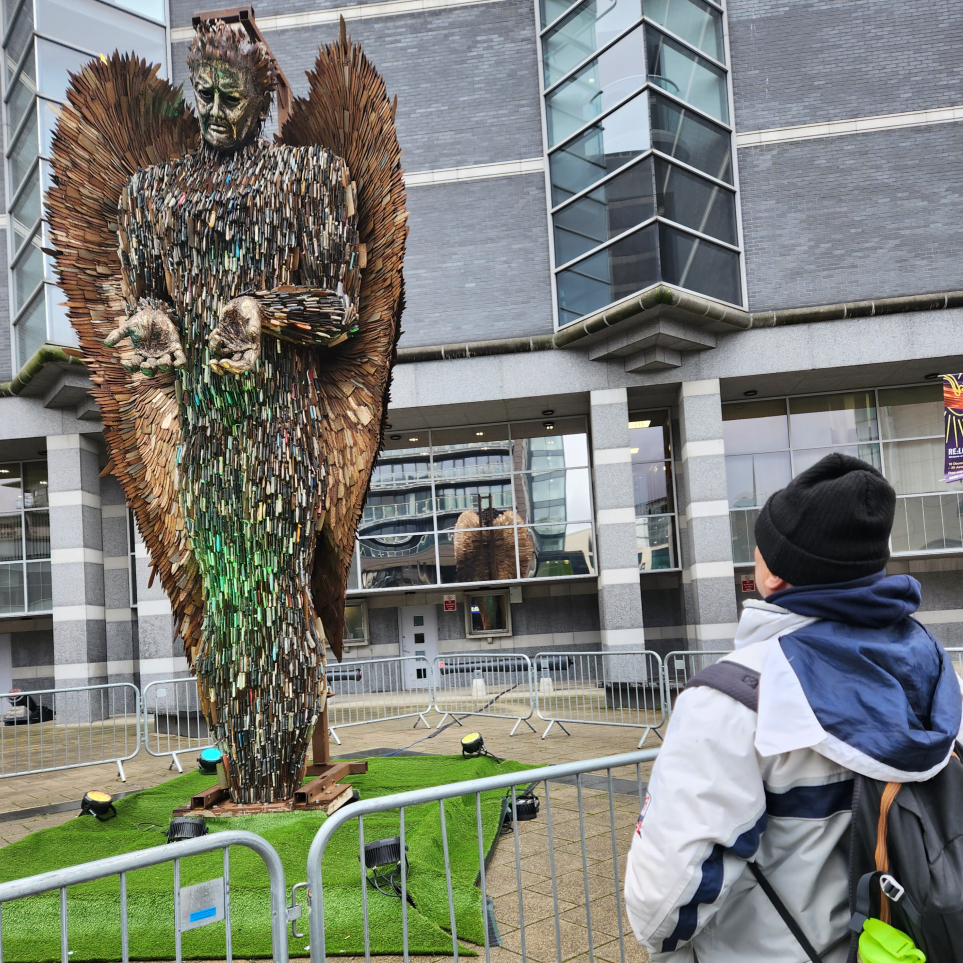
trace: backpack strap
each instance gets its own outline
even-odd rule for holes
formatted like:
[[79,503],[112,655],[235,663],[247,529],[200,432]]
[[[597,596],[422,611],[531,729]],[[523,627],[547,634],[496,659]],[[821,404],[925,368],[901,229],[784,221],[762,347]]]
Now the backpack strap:
[[812,963],[822,963],[822,958],[785,905],[759,867],[754,861],[749,861],[748,866],[762,889],[794,937],[806,953]]
[[697,687],[707,687],[715,689],[729,696],[754,712],[758,711],[758,690],[760,674],[754,670],[735,662],[724,660],[710,665],[688,680],[683,691]]
[[[875,862],[878,873],[883,874],[889,872],[888,847],[887,843],[888,831],[888,816],[893,803],[902,785],[898,783],[888,782],[885,787],[881,797],[880,808],[877,830],[877,842],[875,852]],[[889,898],[881,893],[879,912],[879,917],[882,922],[889,924],[891,920],[891,911]]]

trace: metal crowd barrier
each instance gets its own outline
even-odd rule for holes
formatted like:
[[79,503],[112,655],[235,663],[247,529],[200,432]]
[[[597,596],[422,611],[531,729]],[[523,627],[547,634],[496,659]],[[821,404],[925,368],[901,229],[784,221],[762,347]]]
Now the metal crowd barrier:
[[180,772],[184,772],[178,757],[180,753],[199,751],[211,744],[210,733],[201,709],[195,676],[177,679],[154,681],[144,687],[142,700],[144,716],[143,729],[144,747],[149,754],[156,756],[172,756],[172,765]]
[[665,696],[667,713],[674,707],[674,699],[685,687],[689,679],[703,669],[719,660],[722,656],[730,654],[732,650],[689,650],[670,652],[663,661],[665,680]]
[[570,736],[565,724],[587,724],[641,728],[643,732],[638,743],[640,749],[652,728],[658,731],[665,721],[665,693],[661,659],[655,651],[627,650],[614,652],[540,652],[534,657],[537,675],[536,704],[538,717],[549,724],[542,735],[544,740],[555,724]]
[[114,762],[122,781],[127,781],[122,763],[137,754],[141,743],[139,690],[131,683],[110,684],[0,693],[0,700],[6,700],[9,707],[0,714],[0,778],[81,767]]
[[340,746],[336,730],[340,728],[414,717],[414,729],[422,722],[426,728],[431,728],[426,716],[433,704],[430,662],[423,656],[375,659],[329,665],[326,670],[328,684],[333,696],[329,702],[329,732]]
[[958,675],[963,676],[963,647],[953,647],[949,648],[946,648],[947,653],[949,654],[955,669]]
[[[629,848],[644,794],[642,765],[655,759],[658,750],[642,751],[522,771],[364,800],[338,810],[326,820],[312,842],[307,860],[311,963],[324,963],[329,957],[324,933],[325,911],[322,864],[326,850],[336,831],[350,821],[357,820],[361,874],[365,866],[365,816],[397,811],[401,852],[406,852],[406,815],[416,806],[435,802],[438,806],[454,963],[459,960],[459,940],[452,880],[445,801],[473,795],[481,911],[486,963],[491,962],[491,946],[504,942],[527,963],[525,913],[542,912],[543,894],[523,888],[523,866],[546,882],[551,879],[553,910],[553,934],[541,922],[537,958],[544,961],[554,956],[558,963],[583,951],[570,923],[586,923],[585,947],[591,961],[596,944],[593,934],[593,914],[603,913],[603,902],[614,898],[614,908],[605,909],[606,920],[594,919],[607,933],[598,942],[609,942],[614,934],[609,928],[617,920],[619,963],[626,963],[625,930],[621,901],[622,884],[620,866]],[[487,855],[482,825],[482,793],[507,790],[504,802],[512,837],[503,836]],[[406,859],[399,862],[402,952],[405,963],[409,960],[408,871]],[[370,963],[369,891],[359,878],[365,960]],[[489,876],[498,880],[499,897],[490,901],[487,886]],[[532,823],[529,789],[539,797],[538,815]],[[504,912],[506,940],[498,938],[497,917]],[[560,911],[560,897],[576,906]],[[562,947],[562,921],[567,923],[566,945]],[[457,832],[467,831],[463,812]],[[613,774],[627,768],[627,776]]]
[[[286,886],[283,866],[279,855],[267,841],[250,832],[226,830],[198,838],[169,844],[107,858],[0,884],[0,910],[9,902],[57,890],[60,896],[61,963],[68,963],[70,957],[67,906],[67,887],[119,875],[121,945],[123,963],[129,962],[129,928],[127,906],[127,872],[173,861],[174,895],[175,955],[177,963],[182,962],[182,932],[198,926],[224,921],[226,934],[226,960],[230,963],[232,955],[229,846],[242,846],[253,850],[261,856],[268,870],[270,885],[272,946],[274,963],[288,963]],[[223,877],[184,888],[180,884],[180,862],[183,858],[220,849],[225,853]],[[0,961],[3,957],[2,914],[0,916]],[[42,927],[43,914],[37,914],[36,927]]]
[[514,735],[522,723],[536,731],[529,721],[534,713],[535,705],[532,663],[527,656],[516,654],[467,654],[438,656],[434,661],[434,708],[442,717],[436,728],[441,727],[449,716],[461,725],[460,719],[472,715],[517,720],[509,735]]

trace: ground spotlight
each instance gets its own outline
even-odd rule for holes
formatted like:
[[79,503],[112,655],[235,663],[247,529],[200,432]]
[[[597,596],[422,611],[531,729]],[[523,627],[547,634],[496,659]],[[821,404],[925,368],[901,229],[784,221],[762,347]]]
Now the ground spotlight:
[[112,796],[108,793],[101,791],[90,791],[85,794],[82,800],[80,815],[92,815],[100,821],[105,821],[116,816],[116,811],[113,805]]
[[[401,860],[405,858],[405,865],[407,870],[407,855],[403,856],[400,836],[373,841],[364,846],[364,859],[367,882],[384,895],[400,898],[402,894],[400,885],[401,873]],[[369,876],[367,870],[372,871]]]
[[206,774],[215,774],[217,771],[217,767],[222,758],[222,754],[220,750],[215,747],[206,747],[197,759],[199,771]]
[[171,819],[166,835],[169,843],[201,837],[208,834],[209,830],[204,819],[197,817],[176,817]]
[[[519,822],[534,820],[538,816],[540,805],[539,798],[533,793],[533,788],[529,787],[524,793],[515,796],[515,810]],[[513,820],[512,795],[510,790],[505,797],[505,824],[511,824]]]
[[492,758],[495,762],[500,764],[501,760],[488,751],[484,744],[483,736],[476,731],[465,736],[461,740],[462,754],[464,758],[475,758],[483,755]]

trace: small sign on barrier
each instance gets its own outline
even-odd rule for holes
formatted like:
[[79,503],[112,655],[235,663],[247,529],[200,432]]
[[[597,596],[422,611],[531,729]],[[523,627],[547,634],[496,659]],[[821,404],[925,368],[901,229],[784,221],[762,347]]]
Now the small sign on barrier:
[[181,930],[184,931],[224,920],[224,877],[181,888]]

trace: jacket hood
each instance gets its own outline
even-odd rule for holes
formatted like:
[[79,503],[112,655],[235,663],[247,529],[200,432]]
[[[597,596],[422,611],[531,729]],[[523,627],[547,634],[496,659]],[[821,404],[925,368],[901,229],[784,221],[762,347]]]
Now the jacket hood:
[[893,625],[916,612],[921,602],[920,583],[908,575],[886,576],[885,570],[873,575],[842,583],[793,587],[771,594],[765,600],[799,615],[852,625],[878,628]]
[[886,577],[883,573],[844,583],[791,588],[769,596],[765,602],[810,620],[779,636],[780,647],[822,729],[837,741],[893,770],[909,774],[928,772],[947,759],[959,735],[963,705],[959,680],[948,654],[926,628],[910,617],[920,604],[920,585],[915,579],[904,575]]

